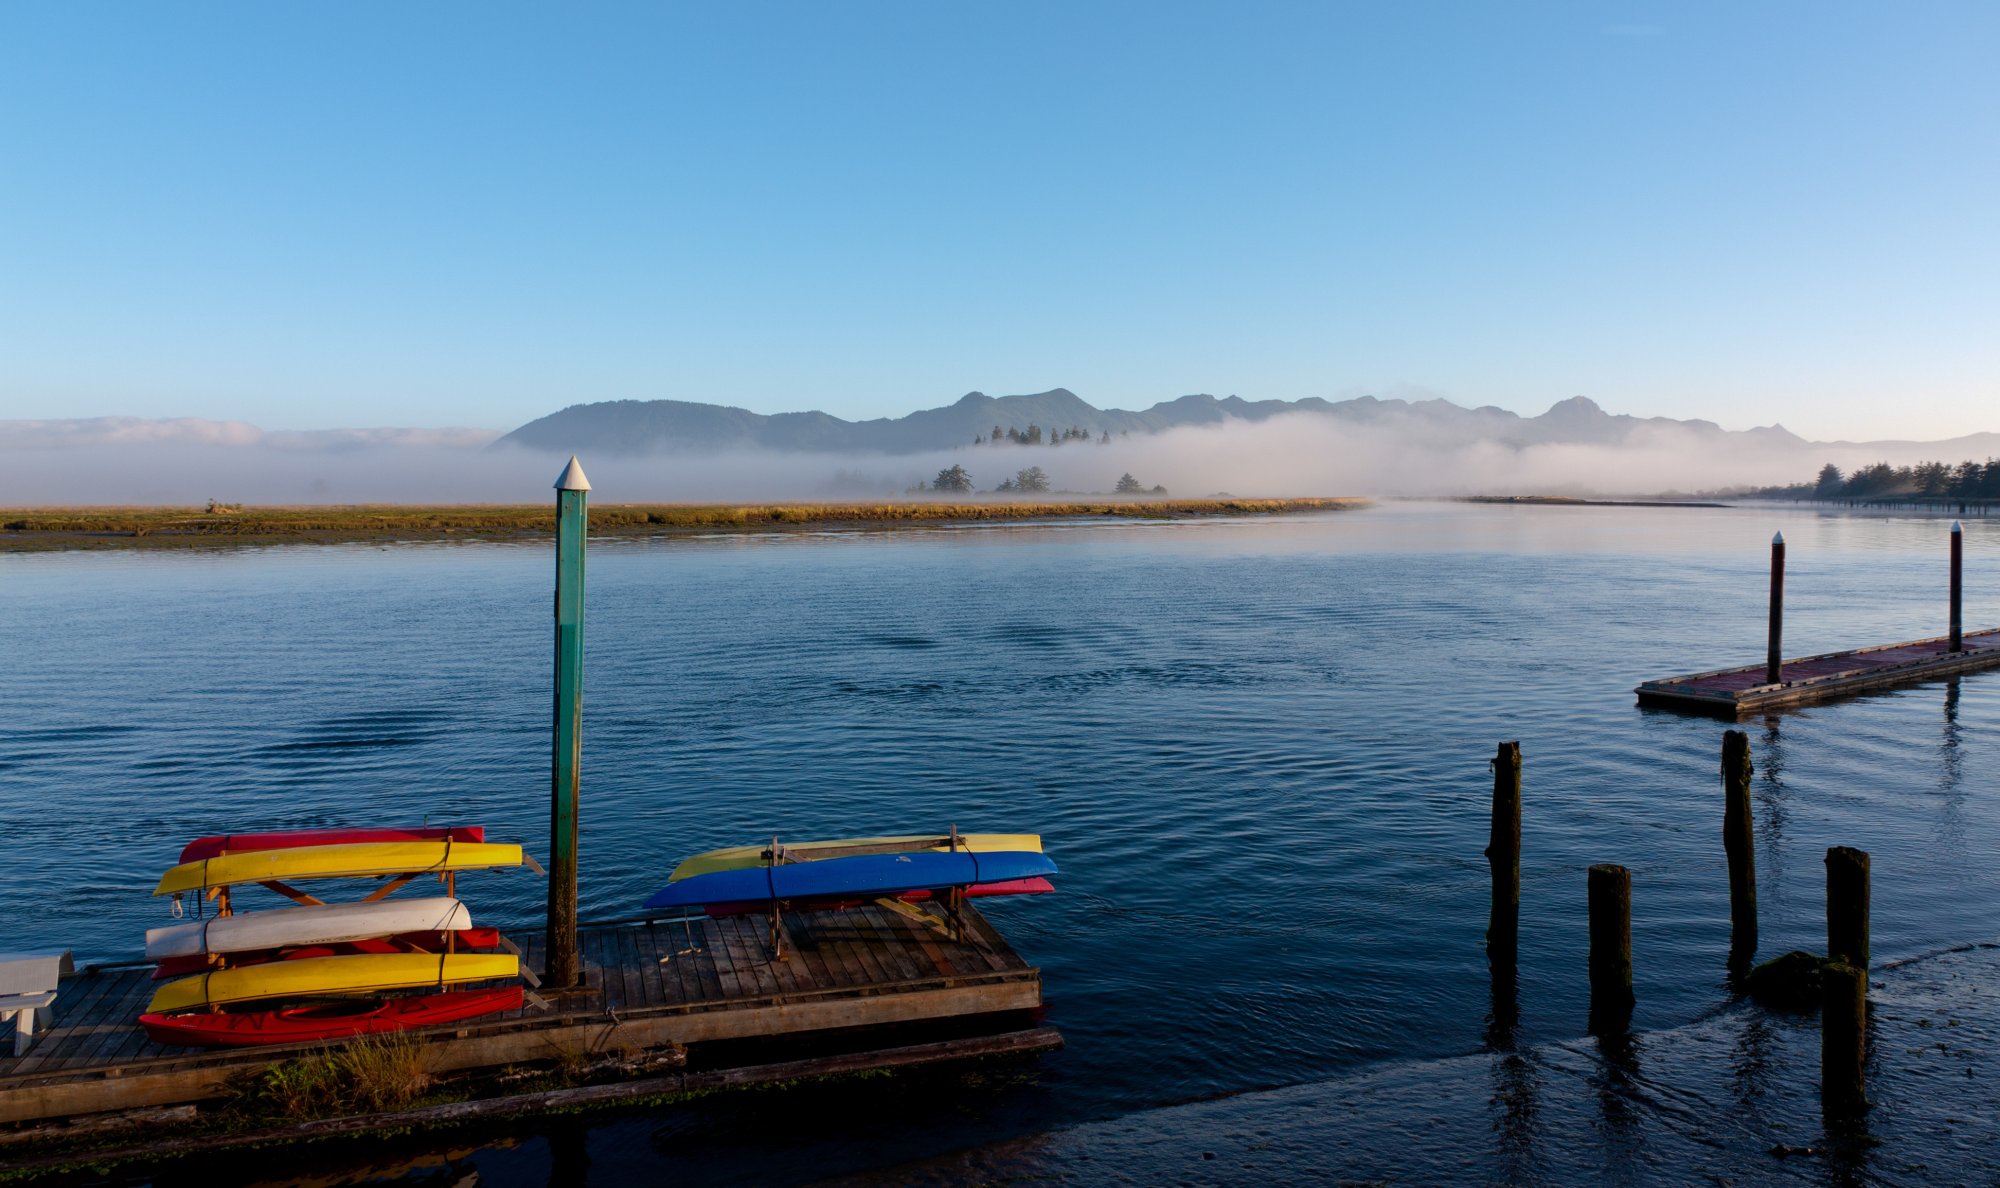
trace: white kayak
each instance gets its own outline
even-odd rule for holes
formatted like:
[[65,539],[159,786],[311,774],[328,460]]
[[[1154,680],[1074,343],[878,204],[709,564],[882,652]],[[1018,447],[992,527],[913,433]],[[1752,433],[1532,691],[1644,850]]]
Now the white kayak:
[[215,917],[147,930],[145,955],[150,960],[345,942],[412,932],[463,930],[472,927],[468,909],[452,896],[304,906]]

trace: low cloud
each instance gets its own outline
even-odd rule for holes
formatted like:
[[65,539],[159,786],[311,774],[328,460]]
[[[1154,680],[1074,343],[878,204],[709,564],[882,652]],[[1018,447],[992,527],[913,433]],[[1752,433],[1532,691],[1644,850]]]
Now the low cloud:
[[[1808,480],[1827,460],[1847,468],[1884,459],[1899,464],[1931,457],[1957,460],[1956,443],[1817,444],[1755,433],[1726,434],[1658,422],[1644,423],[1615,444],[1514,444],[1490,440],[1438,439],[1418,420],[1358,425],[1306,412],[1255,423],[1234,422],[1053,447],[985,445],[898,456],[752,452],[583,458],[600,503],[871,499],[894,496],[954,465],[964,466],[981,492],[1033,465],[1041,468],[1058,491],[1108,492],[1125,472],[1177,495],[1279,495],[1646,494],[1705,491]],[[104,418],[85,421],[0,422],[0,505],[196,505],[207,499],[264,504],[467,502],[520,503],[545,500],[565,457],[512,447],[486,448],[497,433],[473,429],[394,429],[270,432],[236,422]]]

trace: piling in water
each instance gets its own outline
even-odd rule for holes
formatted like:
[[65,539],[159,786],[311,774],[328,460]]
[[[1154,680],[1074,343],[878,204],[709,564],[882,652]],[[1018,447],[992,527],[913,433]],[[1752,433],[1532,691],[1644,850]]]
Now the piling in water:
[[1766,684],[1777,684],[1781,682],[1782,662],[1781,642],[1782,638],[1783,592],[1786,545],[1781,532],[1774,534],[1771,547],[1769,607],[1767,641]]
[[1866,1107],[1864,1068],[1866,1052],[1866,970],[1837,960],[1825,966],[1822,973],[1822,1018],[1821,1095],[1823,1112],[1832,1118],[1851,1115]]
[[1748,737],[1743,731],[1729,730],[1723,735],[1722,774],[1725,797],[1723,836],[1730,885],[1731,935],[1730,965],[1738,973],[1746,971],[1757,946],[1758,932],[1751,790],[1753,769]]
[[1963,652],[1962,605],[1963,532],[1961,523],[1955,520],[1950,529],[1949,600],[1949,652]]
[[557,992],[581,984],[583,972],[577,950],[577,840],[579,807],[583,609],[588,480],[574,456],[557,481],[556,589],[555,594],[555,680],[549,880],[544,986]]
[[1485,851],[1491,871],[1492,899],[1487,938],[1488,961],[1496,972],[1513,973],[1518,950],[1518,919],[1520,896],[1521,795],[1521,755],[1519,742],[1501,742],[1492,764],[1494,776],[1489,844]]
[[1597,864],[1588,869],[1589,976],[1591,991],[1591,1030],[1596,1033],[1624,1030],[1634,1002],[1631,949],[1631,882],[1629,870],[1619,864]]
[[1865,972],[1869,965],[1870,923],[1870,856],[1866,851],[1837,845],[1828,849],[1825,860],[1827,868],[1827,914],[1828,960],[1853,965]]

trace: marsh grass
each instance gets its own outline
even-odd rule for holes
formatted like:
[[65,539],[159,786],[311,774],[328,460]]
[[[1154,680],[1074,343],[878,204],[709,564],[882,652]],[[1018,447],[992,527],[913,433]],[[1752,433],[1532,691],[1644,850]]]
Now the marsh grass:
[[239,1113],[299,1120],[359,1113],[377,1113],[406,1109],[420,1100],[434,1083],[426,1065],[424,1044],[404,1032],[364,1036],[265,1068],[239,1086],[232,1100]]
[[[461,539],[494,540],[545,538],[554,532],[553,506],[436,506],[258,507],[212,504],[210,508],[57,508],[0,510],[0,551],[120,547],[166,547],[189,544],[328,543]],[[1207,499],[1092,498],[1071,500],[934,502],[917,500],[869,503],[593,505],[589,512],[592,537],[642,536],[672,531],[750,531],[815,526],[868,526],[1085,517],[1165,519],[1223,515],[1264,515],[1357,508],[1368,501],[1353,498]]]

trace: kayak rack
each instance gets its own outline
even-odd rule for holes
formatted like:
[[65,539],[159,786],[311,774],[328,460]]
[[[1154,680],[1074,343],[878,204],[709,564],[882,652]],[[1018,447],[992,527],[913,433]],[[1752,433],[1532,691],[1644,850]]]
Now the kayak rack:
[[[767,867],[838,858],[905,853],[914,850],[934,849],[941,845],[949,852],[958,852],[961,845],[959,833],[954,822],[946,835],[912,841],[880,842],[840,846],[817,846],[809,860],[784,847],[776,835],[760,855]],[[967,937],[964,925],[965,885],[946,888],[944,920],[894,896],[867,897],[867,901],[882,909],[896,913],[952,941],[963,943]],[[780,921],[788,902],[774,898],[770,902],[768,944],[774,960],[785,961],[784,934]]]
[[[549,1010],[527,1008],[487,1018],[408,1032],[426,1045],[428,1066],[440,1073],[535,1064],[556,1052],[696,1046],[738,1040],[821,1042],[839,1036],[846,1068],[872,1051],[907,1043],[896,1029],[950,1021],[965,1032],[1006,1032],[1043,1006],[1040,970],[1027,962],[971,903],[958,905],[960,937],[949,936],[942,903],[907,904],[910,914],[871,902],[845,911],[796,911],[778,904],[770,923],[788,958],[777,960],[758,916],[690,917],[586,926],[578,934],[587,983],[582,991],[555,999]],[[0,1123],[36,1122],[205,1101],[223,1096],[236,1078],[322,1048],[319,1044],[205,1051],[164,1046],[151,1040],[136,1022],[154,986],[147,965],[89,967],[61,981],[48,1024],[25,1057],[0,1057]],[[541,931],[515,930],[524,970],[540,970],[546,958]]]

